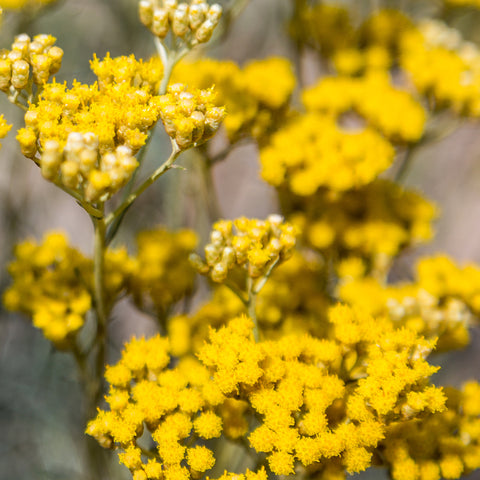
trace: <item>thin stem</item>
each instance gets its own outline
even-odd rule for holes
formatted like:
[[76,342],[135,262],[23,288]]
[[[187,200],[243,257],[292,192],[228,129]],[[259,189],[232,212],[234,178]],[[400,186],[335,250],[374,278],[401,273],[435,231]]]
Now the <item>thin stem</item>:
[[186,47],[179,50],[167,50],[167,49],[158,37],[154,37],[155,45],[158,53],[162,61],[164,68],[164,72],[159,91],[159,95],[163,95],[166,93],[168,85],[169,84],[173,69],[178,62],[187,54],[190,49]]
[[106,217],[104,221],[105,225],[108,226],[120,215],[133,204],[134,201],[152,184],[162,175],[173,167],[173,164],[180,154],[181,151],[177,144],[172,140],[172,151],[168,159],[132,193],[126,198],[124,202]]
[[95,378],[95,405],[99,402],[102,392],[102,381],[105,358],[106,328],[108,315],[105,303],[106,299],[105,290],[105,263],[106,241],[106,223],[104,218],[93,218],[94,228],[94,290],[95,308],[97,319],[97,330],[96,341],[97,349],[96,353]]

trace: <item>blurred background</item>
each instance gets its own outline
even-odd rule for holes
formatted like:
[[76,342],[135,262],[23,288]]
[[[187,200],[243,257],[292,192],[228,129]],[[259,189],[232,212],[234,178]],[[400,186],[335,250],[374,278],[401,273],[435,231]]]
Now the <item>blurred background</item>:
[[[69,355],[57,351],[27,319],[1,309],[0,326],[0,480],[55,479],[84,480],[85,439],[83,435],[84,421],[75,365]],[[417,188],[440,207],[441,215],[436,224],[436,237],[429,245],[405,254],[399,261],[398,272],[408,272],[416,257],[425,253],[445,252],[460,261],[480,261],[480,130],[478,122],[446,120],[448,134],[418,150],[404,181],[406,185]],[[161,224],[176,228],[186,226],[198,229],[204,240],[209,229],[209,221],[198,202],[198,190],[214,188],[218,196],[221,214],[228,218],[243,215],[261,218],[278,210],[274,189],[260,180],[257,153],[255,146],[246,145],[238,148],[223,162],[215,166],[213,187],[199,185],[195,155],[185,155],[180,162],[188,171],[174,170],[151,187],[127,215],[117,242],[127,244],[131,249],[136,230]],[[61,70],[56,76],[57,80],[92,82],[94,78],[88,64],[94,53],[101,58],[108,52],[113,56],[133,54],[138,58],[147,58],[155,53],[151,35],[138,20],[136,0],[59,0],[33,15],[28,11],[6,11],[0,33],[1,47],[8,48],[16,34],[25,32],[32,36],[39,33],[51,33],[65,53]],[[15,130],[23,125],[22,113],[1,95],[0,110],[13,126],[0,151],[0,284],[3,291],[10,281],[6,270],[15,243],[28,237],[41,238],[44,232],[53,229],[65,231],[73,244],[87,254],[92,252],[92,226],[87,215],[72,199],[41,177],[36,166],[21,155],[15,140]],[[286,32],[294,0],[251,0],[235,4],[244,7],[226,31],[202,52],[217,58],[228,58],[242,64],[247,60],[275,55],[287,56],[296,64],[295,51]],[[472,343],[466,350],[436,358],[444,367],[434,380],[458,386],[468,378],[480,379],[480,337],[476,331]],[[116,361],[123,343],[134,334],[148,334],[154,331],[156,324],[124,304],[114,311],[109,362]],[[475,27],[480,19],[480,11],[471,10],[458,15],[453,21],[471,40],[479,40],[480,32]],[[158,156],[164,159],[168,144],[158,128],[144,170],[158,163]],[[306,78],[315,81],[318,71],[309,64],[308,51],[302,63]],[[131,478],[127,468],[112,465],[111,479]],[[437,8],[436,2],[413,1],[410,6],[426,11]],[[367,10],[380,1],[351,0]],[[391,6],[401,6],[410,2],[390,1]],[[233,2],[223,1],[226,8]]]

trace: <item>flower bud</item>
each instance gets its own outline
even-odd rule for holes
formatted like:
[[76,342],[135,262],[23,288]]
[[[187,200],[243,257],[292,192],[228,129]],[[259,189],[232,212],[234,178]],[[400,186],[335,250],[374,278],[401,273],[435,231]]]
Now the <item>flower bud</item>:
[[200,26],[205,20],[208,9],[207,5],[204,3],[200,3],[195,5],[191,5],[189,9],[189,23],[190,27],[193,31],[197,30]]
[[168,11],[164,8],[159,8],[154,10],[151,30],[153,34],[161,38],[165,38],[169,31],[169,16]]
[[54,46],[48,50],[48,56],[50,60],[50,69],[49,74],[52,75],[58,72],[61,66],[62,58],[63,60],[64,51],[60,47]]
[[172,30],[176,36],[181,37],[185,36],[189,29],[188,9],[188,5],[182,2],[177,8],[174,13],[172,23]]
[[65,185],[70,188],[77,188],[79,181],[79,164],[74,161],[69,161],[67,160],[62,163],[60,167],[61,172],[62,176],[62,180]]
[[21,151],[23,155],[29,158],[33,158],[37,151],[37,137],[34,130],[30,128],[22,128],[18,130],[16,138],[20,145]]
[[200,27],[196,30],[195,35],[195,39],[196,39],[198,43],[206,43],[211,37],[213,33],[213,31],[216,25],[210,20],[208,19],[200,25]]
[[153,20],[153,8],[152,1],[150,0],[141,0],[139,3],[139,14],[140,20],[145,26],[149,28],[152,24]]
[[50,75],[51,60],[49,56],[42,54],[38,54],[31,57],[33,80],[36,84],[43,84],[47,82]]
[[0,90],[5,91],[7,91],[10,85],[11,79],[12,70],[11,61],[7,59],[0,59]]
[[11,82],[14,88],[20,90],[26,87],[28,83],[30,67],[28,63],[24,60],[19,59],[13,63],[12,68],[12,73]]

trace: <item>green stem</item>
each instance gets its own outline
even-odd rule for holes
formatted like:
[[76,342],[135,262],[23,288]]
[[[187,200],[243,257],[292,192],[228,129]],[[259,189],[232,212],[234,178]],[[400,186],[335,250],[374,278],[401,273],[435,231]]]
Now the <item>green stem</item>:
[[93,218],[94,228],[94,292],[95,308],[97,320],[97,334],[95,339],[97,347],[96,351],[95,380],[95,392],[94,396],[96,405],[100,401],[102,393],[102,382],[105,359],[106,330],[108,315],[105,303],[106,299],[105,290],[105,263],[106,241],[106,223],[105,218]]
[[181,153],[180,149],[172,139],[172,151],[168,159],[156,170],[132,193],[124,200],[120,206],[106,217],[104,221],[105,225],[108,226],[128,208],[132,205],[135,200],[152,184],[162,175],[173,167],[175,161]]

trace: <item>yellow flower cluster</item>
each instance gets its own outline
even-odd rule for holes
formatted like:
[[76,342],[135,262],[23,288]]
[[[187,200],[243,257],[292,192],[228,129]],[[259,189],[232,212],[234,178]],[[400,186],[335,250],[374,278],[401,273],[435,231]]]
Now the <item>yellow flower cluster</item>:
[[403,36],[401,44],[401,65],[409,74],[418,91],[431,98],[431,103],[437,108],[452,107],[457,113],[475,116],[480,115],[480,103],[478,99],[480,90],[480,72],[479,65],[480,53],[477,47],[472,43],[463,41],[457,31],[436,20],[427,20],[420,23],[418,29],[409,31]]
[[176,66],[174,73],[174,80],[205,89],[214,84],[218,94],[217,99],[218,105],[225,105],[228,114],[225,119],[224,124],[229,139],[233,142],[246,135],[250,135],[257,139],[262,139],[285,117],[289,100],[296,83],[292,66],[288,60],[280,57],[272,57],[262,60],[257,60],[247,63],[243,69],[233,62],[208,59],[199,60],[194,62],[182,62]]
[[89,289],[85,278],[90,267],[88,260],[76,250],[68,245],[68,241],[64,235],[58,232],[47,233],[40,245],[33,241],[28,241],[18,244],[15,249],[15,259],[9,266],[9,272],[15,282],[5,292],[3,301],[6,308],[10,310],[23,312],[32,317],[33,323],[36,327],[42,329],[45,337],[55,343],[57,347],[67,348],[72,335],[76,333],[83,325],[85,315],[90,308],[92,301]]
[[338,192],[360,187],[372,181],[382,172],[390,166],[394,158],[394,150],[391,144],[370,127],[351,130],[339,126],[333,117],[311,112],[296,118],[272,135],[270,143],[260,150],[261,177],[267,182],[277,187],[286,186],[292,193],[302,196],[312,195],[322,187]]
[[470,341],[469,328],[477,322],[480,311],[480,268],[474,265],[458,266],[446,256],[436,256],[429,258],[421,258],[416,267],[416,277],[414,283],[404,283],[397,285],[384,285],[375,279],[367,277],[351,280],[345,279],[339,290],[340,298],[352,305],[356,305],[373,315],[387,315],[397,327],[404,325],[429,338],[438,338],[437,351],[442,351],[465,347]]
[[182,2],[178,3],[177,0],[140,0],[139,5],[139,14],[141,22],[156,36],[161,39],[165,38],[169,32],[181,39],[189,46],[207,42],[211,37],[213,32],[220,20],[222,13],[222,7],[218,4],[209,5],[205,0],[191,0],[190,4],[186,2]]
[[209,243],[205,247],[205,262],[197,255],[191,255],[191,262],[200,274],[208,275],[214,282],[223,283],[229,274],[235,267],[239,267],[246,272],[248,277],[255,279],[269,275],[273,267],[289,258],[292,254],[296,241],[296,229],[290,224],[284,221],[280,215],[270,215],[267,220],[249,219],[242,217],[233,221],[221,220],[214,224]]
[[444,397],[440,389],[428,385],[428,377],[437,369],[428,365],[424,359],[433,345],[407,329],[393,330],[388,323],[380,322],[345,307],[337,307],[331,311],[332,339],[318,339],[308,336],[285,336],[277,341],[254,343],[252,335],[252,321],[246,317],[239,317],[220,330],[211,332],[210,341],[199,351],[198,358],[213,372],[213,381],[225,396],[246,400],[262,419],[262,423],[248,437],[251,445],[258,452],[265,452],[271,472],[280,475],[293,474],[297,460],[306,467],[339,456],[345,469],[352,473],[366,469],[370,464],[373,450],[384,437],[385,428],[397,420],[414,417],[423,412],[443,411]]
[[319,192],[315,196],[290,201],[289,219],[302,231],[304,240],[308,245],[321,252],[328,258],[332,258],[338,266],[344,260],[352,257],[361,259],[367,271],[381,277],[386,273],[393,258],[405,248],[430,240],[432,236],[432,222],[436,216],[436,208],[417,192],[405,189],[390,181],[378,179],[362,188],[346,192],[333,198],[328,192]]
[[63,56],[63,50],[59,47],[54,45],[56,40],[54,36],[43,34],[37,35],[32,39],[26,34],[22,34],[17,36],[10,50],[3,50],[0,54],[0,90],[7,92],[11,89],[18,91],[25,89],[31,92],[32,82],[37,85],[42,85],[47,82],[50,76],[56,73],[60,69]]
[[207,90],[189,89],[184,84],[176,83],[168,87],[167,94],[160,97],[160,114],[167,133],[173,140],[174,139],[179,149],[184,150],[202,144],[213,136],[218,129],[225,116],[225,111],[224,107],[219,107],[214,104],[215,95],[214,86]]
[[95,54],[93,59],[90,63],[91,69],[97,77],[99,88],[102,89],[111,84],[119,84],[126,83],[133,87],[144,89],[153,95],[158,93],[163,73],[163,64],[160,58],[155,56],[146,61],[141,59],[137,61],[133,54],[129,56],[112,57],[108,53],[101,61]]
[[[51,232],[46,234],[41,244],[31,241],[26,241],[17,245],[15,249],[15,260],[9,264],[9,272],[13,279],[13,284],[6,290],[3,300],[5,307],[10,310],[23,312],[32,318],[33,325],[41,329],[46,338],[52,341],[58,348],[65,349],[70,347],[74,336],[84,324],[85,316],[92,305],[93,293],[93,262],[85,257],[77,250],[69,246],[67,237],[59,232]],[[112,305],[120,293],[125,290],[134,265],[124,249],[107,251],[105,261],[105,290],[108,306]]]
[[[25,116],[25,128],[19,129],[17,137],[24,155],[38,162],[45,177],[50,180],[73,190],[89,202],[104,201],[120,189],[129,179],[137,166],[137,161],[133,156],[146,141],[147,131],[153,127],[161,114],[160,97],[152,96],[150,92],[160,79],[161,68],[142,76],[139,72],[146,72],[145,66],[131,57],[123,57],[114,60],[108,57],[104,62],[92,61],[92,67],[100,74],[101,84],[86,85],[76,82],[68,90],[66,85],[54,82],[46,84],[37,104],[31,105]],[[107,73],[107,66],[110,70],[110,78]]]
[[192,230],[181,230],[177,232],[171,232],[162,228],[140,232],[137,237],[138,253],[136,260],[136,269],[131,281],[131,290],[137,304],[141,307],[147,302],[151,302],[154,306],[157,313],[160,317],[165,316],[172,305],[185,295],[192,291],[194,282],[195,272],[188,261],[188,256],[195,248],[197,244],[197,236]]
[[407,92],[396,88],[392,85],[388,74],[384,72],[376,72],[359,78],[339,77],[324,77],[314,86],[303,91],[302,100],[308,111],[315,111],[328,114],[337,119],[349,112],[354,112],[361,116],[365,122],[395,142],[417,142],[423,134],[426,117],[423,107]]
[[[198,439],[206,440],[219,437],[222,431],[222,420],[215,412],[215,407],[224,401],[224,396],[210,380],[208,370],[193,359],[186,359],[173,369],[169,369],[170,351],[168,340],[158,335],[149,339],[133,339],[126,345],[119,363],[107,368],[105,376],[111,387],[106,399],[111,411],[100,411],[97,417],[88,424],[86,433],[95,437],[103,447],[121,449],[120,460],[131,471],[134,480],[184,480],[199,478],[214,465],[215,461],[212,451],[203,445]],[[142,460],[142,449],[136,442],[141,436],[145,437],[147,430],[155,446],[148,463]]]
[[385,462],[389,466],[391,477],[395,480],[426,480],[455,479],[467,474],[480,467],[480,385],[476,382],[467,382],[460,391],[453,388],[446,388],[447,400],[446,404],[447,408],[444,412],[437,413],[420,421],[412,421],[400,423],[389,427],[386,433],[386,437],[382,444]]

